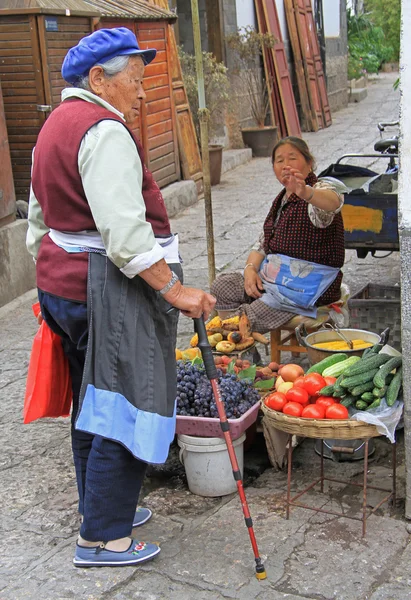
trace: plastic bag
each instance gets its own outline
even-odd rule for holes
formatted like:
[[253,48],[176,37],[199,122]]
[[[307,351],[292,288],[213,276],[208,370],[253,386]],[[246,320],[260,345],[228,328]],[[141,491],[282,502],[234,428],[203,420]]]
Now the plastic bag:
[[399,400],[396,401],[393,406],[388,407],[384,397],[380,404],[380,406],[370,411],[356,411],[351,417],[351,419],[364,422],[375,425],[379,433],[386,436],[393,444],[395,441],[395,431],[403,412],[403,401]]
[[[72,397],[72,391],[68,360],[64,353],[60,337],[51,330],[43,320],[33,342],[27,378],[23,412],[23,422],[27,424],[37,419],[47,417],[68,417],[70,412]],[[40,311],[39,302],[32,306],[36,318]]]

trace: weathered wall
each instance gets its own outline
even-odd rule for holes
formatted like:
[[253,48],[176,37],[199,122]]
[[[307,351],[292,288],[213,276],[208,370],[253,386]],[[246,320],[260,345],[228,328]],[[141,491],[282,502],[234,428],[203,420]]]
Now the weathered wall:
[[32,258],[27,251],[25,242],[27,229],[27,220],[18,220],[10,224],[0,227],[0,307],[31,289],[35,286],[35,266]]
[[406,464],[406,501],[405,514],[407,518],[411,520],[411,364],[410,360],[411,354],[411,274],[410,270],[411,254],[411,199],[409,191],[411,187],[411,106],[409,100],[411,92],[411,38],[405,25],[410,23],[411,17],[411,4],[403,1],[402,6],[401,56],[401,78],[400,82],[401,90],[400,113],[400,155],[399,188],[398,193],[400,254],[401,258],[401,298],[402,338],[402,353],[405,358],[403,366],[404,427],[405,454]]
[[326,66],[325,64],[328,97],[331,110],[331,114],[335,111],[339,110],[347,106],[348,102],[347,73],[347,64],[348,60],[347,47],[347,24],[345,4],[345,0],[340,0],[340,29],[338,37],[326,37]]

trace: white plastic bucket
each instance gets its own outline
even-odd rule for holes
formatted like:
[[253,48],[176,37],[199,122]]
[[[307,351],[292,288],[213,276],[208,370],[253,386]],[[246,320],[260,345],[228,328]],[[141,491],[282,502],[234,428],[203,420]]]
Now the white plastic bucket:
[[[180,448],[180,461],[184,465],[189,489],[192,493],[202,496],[211,497],[227,495],[236,491],[237,487],[234,477],[225,440],[220,438],[207,438],[180,434],[178,438],[178,444]],[[245,433],[232,442],[242,476],[243,474]]]

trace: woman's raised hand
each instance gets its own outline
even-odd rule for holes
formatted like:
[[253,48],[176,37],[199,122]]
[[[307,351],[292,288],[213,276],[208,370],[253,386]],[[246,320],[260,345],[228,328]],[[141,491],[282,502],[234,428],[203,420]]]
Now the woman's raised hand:
[[289,196],[292,192],[293,193],[300,197],[305,198],[306,187],[305,178],[303,174],[298,170],[288,166],[283,168],[282,175],[282,182],[285,187]]
[[256,299],[262,297],[263,284],[261,279],[258,273],[252,268],[249,268],[244,271],[244,288],[247,295],[251,297]]

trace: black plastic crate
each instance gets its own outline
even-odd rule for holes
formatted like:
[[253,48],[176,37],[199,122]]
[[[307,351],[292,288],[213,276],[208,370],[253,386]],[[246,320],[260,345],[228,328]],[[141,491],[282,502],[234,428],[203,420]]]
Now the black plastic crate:
[[349,299],[348,304],[350,315],[350,327],[365,330],[376,333],[380,333],[389,326],[390,334],[388,344],[401,352],[401,308],[400,299],[401,291],[399,286],[387,286],[372,284],[369,283]]

